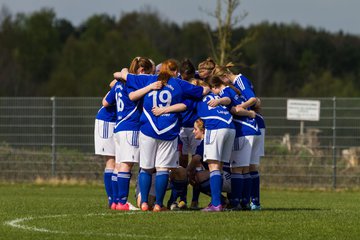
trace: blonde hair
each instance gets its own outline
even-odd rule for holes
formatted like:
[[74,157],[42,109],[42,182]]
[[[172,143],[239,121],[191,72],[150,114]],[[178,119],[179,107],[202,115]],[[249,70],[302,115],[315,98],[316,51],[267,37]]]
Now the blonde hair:
[[204,132],[205,131],[204,127],[204,123],[202,119],[198,118],[200,119],[198,119],[194,122],[194,126],[196,124],[200,131]]
[[230,74],[233,74],[230,70],[229,68],[231,68],[235,66],[232,62],[230,62],[224,66],[216,65],[215,67],[212,71],[212,76],[222,77]]
[[214,69],[216,65],[215,61],[211,58],[207,58],[206,60],[198,64],[198,69],[212,70]]
[[206,87],[210,87],[208,83],[200,79],[192,78],[188,81],[192,84],[198,86]]
[[142,57],[135,57],[132,61],[129,68],[129,73],[136,74],[137,74],[138,69],[142,67],[145,73],[149,74],[150,73],[151,73],[153,66],[151,62],[148,58]]

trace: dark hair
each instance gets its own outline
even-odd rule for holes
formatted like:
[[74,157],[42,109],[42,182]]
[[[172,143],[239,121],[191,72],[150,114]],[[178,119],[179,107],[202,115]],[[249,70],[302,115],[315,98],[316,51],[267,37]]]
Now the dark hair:
[[224,83],[221,79],[221,78],[217,76],[214,76],[210,77],[210,78],[208,82],[211,88],[216,87],[218,87],[222,85],[228,86],[234,90],[238,95],[242,95],[241,94],[240,90],[236,88],[236,87],[231,84]]
[[190,60],[191,59],[186,58],[181,62],[180,67],[180,74],[183,80],[189,80],[195,76],[195,68],[193,64]]
[[208,82],[211,88],[216,87],[218,87],[222,85],[226,85],[219,77],[215,76],[212,76],[210,77]]

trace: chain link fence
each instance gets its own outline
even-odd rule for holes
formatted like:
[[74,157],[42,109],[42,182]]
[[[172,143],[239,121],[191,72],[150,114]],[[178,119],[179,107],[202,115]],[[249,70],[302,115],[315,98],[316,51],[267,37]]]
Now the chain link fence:
[[[72,178],[90,180],[101,180],[105,161],[102,158],[94,155],[94,143],[93,137],[95,116],[101,104],[101,98],[69,98],[63,97],[41,98],[11,98],[1,97],[0,102],[0,177],[1,181],[32,181],[37,178]],[[265,156],[261,161],[260,170],[263,186],[288,187],[344,188],[355,188],[360,186],[360,98],[316,98],[310,100],[320,100],[320,121],[303,121],[303,131],[301,131],[301,121],[286,120],[287,98],[262,98],[262,111],[267,124],[265,146]]]

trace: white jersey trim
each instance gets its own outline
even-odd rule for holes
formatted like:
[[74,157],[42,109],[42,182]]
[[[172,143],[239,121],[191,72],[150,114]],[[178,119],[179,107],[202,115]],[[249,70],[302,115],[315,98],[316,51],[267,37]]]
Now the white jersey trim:
[[201,119],[216,119],[224,122],[228,124],[229,124],[233,121],[233,117],[232,117],[228,120],[226,120],[220,117],[216,116],[211,116],[207,117],[201,117]]
[[116,124],[115,128],[117,128],[119,124],[128,119],[134,114],[138,107],[138,103],[133,110],[124,118],[119,122]]
[[178,119],[172,124],[166,128],[165,128],[161,130],[158,129],[152,119],[150,115],[146,110],[147,109],[143,108],[144,113],[152,127],[155,132],[159,135],[160,135],[170,130],[176,126],[178,121]]
[[238,83],[239,86],[242,91],[243,89],[244,91],[245,87],[241,78],[242,74],[239,74],[235,79],[234,84],[237,83]]
[[252,125],[246,122],[240,120],[234,119],[234,122],[236,122],[247,126],[257,131],[259,131],[258,127],[257,123],[255,128],[253,125]]

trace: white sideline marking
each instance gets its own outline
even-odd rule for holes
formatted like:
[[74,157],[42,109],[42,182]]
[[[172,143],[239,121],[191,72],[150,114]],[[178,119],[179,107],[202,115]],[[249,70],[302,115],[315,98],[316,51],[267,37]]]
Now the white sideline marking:
[[[19,218],[9,221],[4,222],[4,225],[20,229],[29,231],[46,233],[63,234],[72,234],[87,235],[110,236],[122,237],[137,238],[141,237],[144,238],[160,238],[157,236],[146,235],[136,234],[132,234],[110,233],[104,233],[82,232],[69,232],[63,231],[51,230],[44,228],[40,228],[28,226],[25,225],[25,222],[34,220],[38,219],[55,218],[65,218],[71,216],[67,214],[61,215],[52,215],[36,217],[29,217]],[[161,236],[161,238],[172,239],[198,239],[197,236],[188,237],[184,236]],[[84,215],[83,216],[87,217],[96,216],[115,216],[117,215],[103,213],[97,214],[93,213]],[[145,214],[147,212],[133,211],[120,213],[118,214],[122,215]],[[165,213],[181,214],[186,213],[190,212],[173,211],[169,211]],[[71,214],[73,216],[81,216],[81,215]],[[206,239],[203,235],[201,239]],[[211,238],[206,238],[209,239]]]
[[21,224],[26,221],[30,221],[35,219],[54,218],[58,218],[67,217],[67,215],[50,215],[52,216],[33,217],[29,217],[14,219],[15,220],[5,222],[4,225],[8,225],[15,228],[19,228],[25,230],[40,232],[51,233],[64,233],[66,232],[50,230],[43,228],[31,227],[23,225]]

